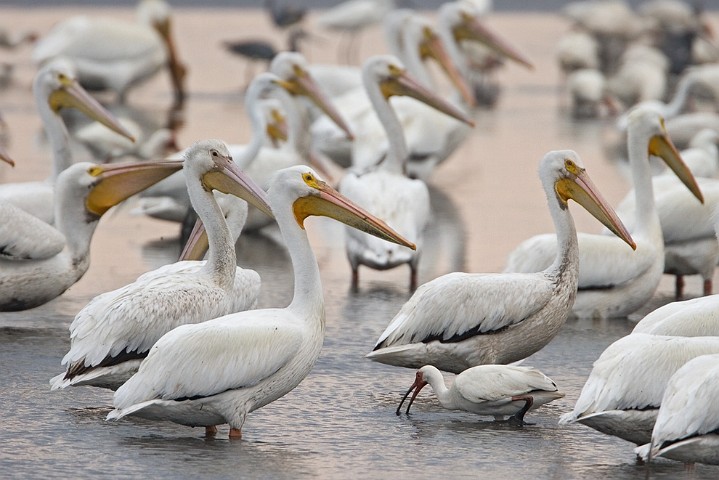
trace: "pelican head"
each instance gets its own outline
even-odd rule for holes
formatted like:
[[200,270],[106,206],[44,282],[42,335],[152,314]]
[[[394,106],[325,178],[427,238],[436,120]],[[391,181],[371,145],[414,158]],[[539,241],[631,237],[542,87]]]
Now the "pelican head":
[[352,227],[383,239],[416,250],[415,244],[405,239],[379,219],[355,204],[326,183],[309,167],[299,165],[278,171],[272,179],[268,192],[271,202],[276,198],[290,199],[295,220],[300,227],[304,230],[304,220],[311,215],[330,217]]
[[405,46],[416,45],[419,49],[419,53],[422,60],[429,58],[435,60],[448,77],[452,83],[460,93],[469,106],[475,106],[475,100],[473,95],[470,91],[469,87],[456,66],[451,59],[444,45],[442,38],[430,22],[418,16],[414,15],[407,19],[405,26]]
[[97,121],[110,129],[134,142],[133,136],[103,107],[78,83],[74,66],[68,59],[58,58],[46,64],[40,69],[35,77],[33,87],[36,97],[46,99],[51,110],[57,114],[64,108],[74,108],[80,111],[92,119]]
[[438,381],[444,382],[442,378],[441,373],[435,366],[427,365],[419,369],[416,373],[414,382],[403,397],[396,411],[396,415],[400,415],[401,408],[410,393],[414,392],[408,404],[406,411],[408,415],[411,406],[417,396],[424,386],[428,384],[434,384]]
[[273,60],[270,66],[270,71],[284,81],[283,86],[293,95],[306,97],[329,117],[341,129],[345,132],[347,138],[352,139],[353,135],[348,125],[320,88],[310,73],[307,61],[302,54],[295,52],[280,52]]
[[171,10],[169,4],[163,0],[143,0],[138,3],[137,10],[137,16],[139,21],[144,24],[150,26],[157,31],[165,45],[168,55],[168,66],[173,86],[175,90],[175,97],[176,103],[180,104],[184,99],[185,95],[184,83],[187,73],[187,69],[185,65],[180,62],[177,56],[175,44],[172,34],[172,29]]
[[274,217],[265,193],[247,174],[242,171],[232,159],[227,146],[220,140],[211,139],[197,142],[187,149],[185,153],[184,167],[190,178],[199,177],[206,191],[217,190],[226,194],[231,194],[243,199],[256,207],[269,216]]
[[387,55],[378,55],[367,60],[363,68],[363,81],[367,89],[370,85],[379,84],[383,96],[387,99],[393,96],[409,96],[473,127],[475,123],[466,114],[431,91],[409,75],[404,66],[395,57]]
[[531,62],[515,48],[511,46],[481,23],[478,17],[480,13],[470,5],[460,2],[449,2],[444,4],[440,8],[440,21],[449,27],[456,42],[469,41],[476,41],[485,45],[494,51],[530,69],[534,68]]
[[589,177],[578,156],[574,151],[568,150],[552,151],[546,154],[540,165],[540,176],[547,191],[554,191],[561,209],[566,209],[568,205],[568,200],[571,199],[578,203],[616,235],[634,249],[636,249],[636,244],[610,204],[604,199]]
[[668,135],[663,117],[653,107],[640,105],[632,110],[628,116],[628,143],[648,143],[648,153],[662,159],[700,202],[704,203],[703,195],[691,171],[684,161]]
[[[187,149],[184,162],[187,178],[199,178],[205,189],[209,191],[216,190],[239,197],[255,206],[270,217],[274,217],[265,193],[247,174],[241,171],[232,159],[226,145],[221,140],[206,140],[197,142]],[[207,234],[202,221],[198,219],[186,243],[180,256],[180,260],[200,260],[208,248],[208,241]]]

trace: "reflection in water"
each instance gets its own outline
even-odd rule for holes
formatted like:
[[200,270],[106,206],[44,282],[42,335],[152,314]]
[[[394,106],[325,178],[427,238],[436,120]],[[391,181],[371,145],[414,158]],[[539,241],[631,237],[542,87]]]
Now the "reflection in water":
[[429,184],[431,219],[425,233],[423,249],[419,264],[420,276],[420,282],[423,283],[446,273],[466,270],[466,247],[467,233],[460,210],[448,194]]

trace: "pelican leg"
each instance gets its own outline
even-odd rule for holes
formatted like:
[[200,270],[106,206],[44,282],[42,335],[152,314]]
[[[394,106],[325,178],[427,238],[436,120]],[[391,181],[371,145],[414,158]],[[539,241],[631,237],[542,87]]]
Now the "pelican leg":
[[356,266],[352,265],[351,286],[352,291],[357,291],[359,282],[358,266]]
[[675,280],[675,298],[678,299],[682,298],[684,286],[685,283],[682,275],[676,275]]
[[242,434],[241,429],[231,427],[229,431],[229,438],[234,439],[238,439],[238,440],[242,438]]
[[532,407],[533,403],[533,397],[530,395],[520,395],[512,397],[512,401],[522,400],[525,401],[525,406],[512,416],[508,420],[511,425],[515,425],[519,426],[530,425],[529,423],[524,422],[524,416],[528,410]]
[[415,265],[411,264],[410,265],[410,283],[409,287],[410,291],[412,291],[416,290],[417,286],[418,277],[417,273],[417,269]]
[[214,438],[218,431],[216,426],[206,426],[205,429],[205,437],[208,438]]
[[710,277],[709,279],[705,279],[703,283],[703,295],[705,296],[712,295],[713,287],[712,279]]

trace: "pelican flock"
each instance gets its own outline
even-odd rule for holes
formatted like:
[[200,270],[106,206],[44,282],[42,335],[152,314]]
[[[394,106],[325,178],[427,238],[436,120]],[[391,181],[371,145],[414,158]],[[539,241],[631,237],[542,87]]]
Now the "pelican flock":
[[[137,0],[135,19],[95,16],[95,10],[55,18],[43,32],[35,18],[26,36],[0,32],[0,44],[33,43],[13,68],[13,81],[0,86],[0,162],[7,163],[0,186],[0,307],[5,357],[10,355],[8,398],[19,391],[27,403],[14,408],[24,429],[30,408],[44,409],[37,418],[54,427],[52,415],[80,417],[64,441],[77,449],[76,435],[102,423],[121,452],[138,440],[163,443],[188,434],[184,426],[200,427],[208,441],[223,428],[248,451],[268,443],[256,420],[276,429],[288,418],[304,419],[305,437],[327,437],[339,410],[328,402],[334,374],[352,388],[352,401],[373,416],[352,418],[363,430],[350,433],[364,443],[379,417],[384,434],[414,441],[420,456],[433,463],[444,438],[473,436],[491,449],[495,437],[531,435],[540,450],[525,449],[525,469],[537,451],[556,450],[558,458],[544,461],[570,468],[559,438],[605,438],[585,453],[607,463],[607,452],[624,452],[612,466],[633,470],[637,457],[671,471],[670,461],[718,465],[719,295],[712,295],[719,254],[719,105],[717,85],[719,51],[703,12],[674,0],[652,1],[635,10],[622,0],[572,2],[555,19],[568,27],[565,37],[551,23],[556,49],[526,31],[523,49],[512,46],[510,15],[494,18],[489,0],[453,0],[421,13],[398,1],[351,0],[320,13],[282,1],[264,3],[277,32],[313,37],[313,29],[340,32],[349,40],[336,46],[345,64],[327,63],[336,51],[320,38],[308,54],[275,51],[266,71],[252,76],[245,91],[217,90],[231,73],[218,35],[230,21],[220,9],[207,24],[197,25],[209,13],[171,8],[165,0]],[[619,163],[589,159],[587,141],[613,157],[612,136],[625,148],[629,187],[609,184]],[[533,228],[530,186],[545,198],[554,234],[520,236],[523,221]],[[574,109],[546,113],[548,51],[554,53],[558,94],[571,93]],[[33,145],[30,135],[14,132],[32,123],[43,130],[49,152],[46,165],[26,154]],[[360,58],[358,32],[381,23],[386,37],[379,50]],[[604,226],[602,233],[577,233],[573,200]],[[166,113],[162,127],[150,135],[129,103],[131,93],[136,112]],[[142,246],[143,264],[127,276],[140,237],[159,233],[160,240]],[[364,273],[359,289],[360,267],[387,271],[407,264],[410,293],[403,273],[383,272],[381,282]],[[686,299],[685,276],[700,275],[702,297]],[[184,223],[179,240],[162,232],[159,220]],[[443,264],[448,249],[435,239],[453,237],[458,260]],[[503,90],[498,69],[507,61],[525,68],[504,70],[511,81]],[[427,384],[437,398],[410,409]],[[570,125],[547,137],[554,125],[538,123],[554,116]],[[539,158],[539,186],[525,159]],[[239,108],[249,121],[245,129],[231,123]],[[31,85],[34,107],[16,102]],[[245,28],[252,13],[243,11],[232,28]],[[415,382],[405,391],[403,369],[412,368]],[[282,454],[295,441],[289,436],[274,447]],[[472,228],[448,228],[449,216]],[[484,258],[497,245],[510,254]],[[160,71],[169,73],[169,81],[149,82]],[[220,127],[227,127],[234,143],[221,140]],[[667,288],[665,274],[675,275],[674,292]],[[55,406],[42,405],[48,386]],[[51,445],[67,457],[63,440]],[[582,141],[575,135],[586,127],[591,134]],[[97,278],[110,279],[110,288],[101,288]],[[376,439],[391,450],[391,437]],[[195,439],[182,446],[192,455]],[[474,268],[485,259],[495,267]],[[598,353],[577,352],[584,344]]]

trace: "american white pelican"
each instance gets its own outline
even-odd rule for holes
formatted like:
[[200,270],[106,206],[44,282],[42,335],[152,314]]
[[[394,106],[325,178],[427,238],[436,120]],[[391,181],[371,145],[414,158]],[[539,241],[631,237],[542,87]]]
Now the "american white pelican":
[[643,44],[639,43],[630,46],[624,53],[618,70],[607,79],[607,89],[628,107],[647,101],[658,101],[664,98],[668,88],[668,75],[669,63],[667,58],[660,50]]
[[462,112],[436,95],[413,79],[394,56],[375,56],[366,61],[363,70],[363,81],[367,94],[384,129],[389,145],[386,156],[379,164],[366,171],[355,169],[348,171],[339,185],[339,190],[350,199],[382,216],[394,225],[402,235],[414,239],[417,246],[416,251],[399,246],[389,245],[355,229],[347,228],[345,245],[352,272],[352,286],[356,289],[359,279],[358,269],[361,264],[383,271],[406,263],[410,266],[410,289],[416,288],[418,264],[424,230],[430,217],[429,191],[423,181],[410,179],[405,176],[407,149],[401,125],[389,102],[390,97],[396,95],[407,95],[461,121],[474,125]]
[[[705,296],[712,293],[712,279],[715,267],[719,258],[719,246],[715,235],[713,213],[719,204],[719,180],[711,178],[701,178],[714,176],[719,168],[719,157],[716,142],[719,135],[715,130],[703,129],[697,133],[690,144],[690,148],[682,151],[681,156],[685,163],[696,177],[704,199],[703,203],[698,202],[692,193],[688,191],[677,177],[667,170],[652,178],[652,189],[664,241],[664,273],[676,276],[675,289],[676,298],[682,298],[684,284],[683,276],[700,274],[703,280],[703,292]],[[631,231],[636,221],[636,192],[630,191],[617,207],[617,212]]]
[[403,398],[396,412],[399,416],[402,405],[409,394],[414,390],[406,411],[408,414],[412,404],[422,388],[428,384],[432,387],[441,405],[449,410],[462,410],[480,415],[492,416],[499,421],[510,415],[509,422],[524,426],[524,415],[529,411],[564,396],[551,379],[535,368],[509,365],[481,365],[470,368],[457,375],[451,387],[447,388],[441,372],[435,366],[427,365],[417,371],[415,381]]
[[583,118],[595,118],[601,115],[602,110],[602,106],[606,106],[607,112],[616,113],[617,109],[615,100],[608,92],[606,86],[606,80],[603,74],[597,69],[583,68],[585,69],[577,69],[569,73],[566,79],[566,90],[570,100],[572,117],[580,119]]
[[63,108],[74,108],[118,133],[132,139],[131,135],[95,100],[78,84],[72,64],[65,59],[58,59],[42,67],[34,77],[33,92],[39,113],[52,150],[53,160],[53,173],[48,181],[26,182],[0,185],[0,202],[12,204],[49,224],[54,223],[54,181],[60,173],[72,164],[71,154],[67,130],[59,113]]
[[[584,318],[591,317],[607,318],[627,316],[645,304],[653,295],[660,281],[664,268],[664,243],[661,226],[655,205],[649,162],[649,154],[661,157],[667,163],[693,195],[701,201],[703,197],[695,180],[668,137],[661,117],[652,108],[636,107],[629,117],[628,141],[630,166],[635,187],[636,209],[636,222],[630,230],[637,246],[636,252],[631,251],[614,237],[595,234],[582,233],[578,234],[580,267],[577,297],[572,308],[573,315]],[[523,242],[509,255],[505,272],[537,272],[547,267],[555,259],[557,240],[554,234],[536,235]]]
[[297,386],[309,372],[319,355],[323,341],[325,326],[324,304],[319,270],[303,225],[305,218],[311,215],[328,216],[394,242],[412,246],[383,222],[355,205],[322,181],[308,166],[295,166],[277,172],[268,190],[269,200],[291,258],[294,274],[294,298],[288,307],[239,312],[198,324],[180,326],[166,334],[155,344],[135,375],[116,391],[114,398],[115,410],[108,415],[108,419],[118,419],[130,415],[166,420],[191,426],[205,426],[208,434],[213,434],[219,424],[229,423],[231,437],[239,437],[247,414],[283,396]]
[[[701,275],[703,282],[703,295],[710,295],[713,289],[712,280],[715,267],[719,258],[719,251],[714,224],[714,213],[719,205],[719,180],[711,178],[698,178],[697,182],[705,201],[701,204],[677,181],[665,175],[659,175],[652,179],[656,207],[661,227],[664,245],[664,273],[676,275],[675,294],[677,299],[683,295],[684,275]],[[617,209],[630,227],[636,222],[636,215],[631,200],[625,199]]]
[[634,242],[611,208],[596,190],[576,153],[572,151],[552,151],[545,155],[540,165],[539,173],[560,244],[554,263],[543,272],[523,274],[472,274],[455,272],[437,278],[421,286],[394,318],[380,337],[368,358],[387,364],[415,368],[430,364],[446,371],[458,373],[470,367],[485,364],[506,364],[523,359],[544,347],[558,332],[570,311],[576,291],[579,258],[576,231],[568,206],[569,198],[576,201],[633,248]]
[[590,33],[595,39],[599,47],[600,70],[606,75],[613,73],[617,68],[617,64],[629,42],[639,37],[643,30],[644,26],[641,20],[632,10],[625,0],[587,0],[570,2],[562,10],[562,14],[573,22],[573,27]]
[[[234,159],[241,159],[239,164],[256,182],[264,187],[274,172],[282,168],[303,163],[309,163],[311,159],[310,138],[307,134],[308,124],[307,107],[302,103],[302,99],[308,99],[337,124],[344,134],[351,138],[351,133],[345,122],[314,80],[309,71],[307,62],[301,54],[294,52],[282,52],[273,60],[270,70],[279,78],[279,82],[262,73],[249,86],[246,95],[246,109],[251,121],[253,133],[249,145],[232,144],[228,147]],[[175,175],[144,193],[140,210],[156,218],[180,222],[184,220],[190,202],[181,175]],[[264,148],[266,123],[257,105],[257,99],[268,95],[278,99],[286,116],[287,128],[287,141],[279,148]],[[266,215],[258,213],[251,207],[245,230],[252,231],[269,224]]]
[[150,78],[163,68],[167,66],[171,78],[176,104],[181,104],[185,98],[184,81],[187,68],[179,61],[172,37],[170,5],[163,0],[140,0],[137,9],[137,22],[133,23],[110,18],[94,18],[86,16],[75,16],[55,25],[51,31],[37,42],[32,55],[33,61],[39,64],[58,57],[67,57],[77,65],[80,82],[88,89],[97,90],[110,89],[117,92],[120,102],[125,102],[128,90]]
[[[273,157],[280,142],[288,141],[288,129],[285,115],[277,110],[279,103],[272,99],[258,99],[262,92],[268,90],[265,79],[258,78],[256,85],[248,87],[246,99],[252,132],[251,140],[248,145],[235,144],[228,147],[234,160],[245,169],[250,164],[255,154],[261,158],[266,156]],[[193,223],[196,218],[192,213],[184,173],[180,171],[142,192],[135,213],[162,220],[185,223],[191,216]],[[224,213],[229,203],[234,203],[233,196],[225,198],[223,194],[215,192]],[[181,158],[185,151],[172,154],[171,158]],[[240,202],[242,208],[246,208],[245,202]],[[243,215],[242,227],[247,219]],[[233,231],[233,222],[229,228]]]
[[645,333],[659,335],[690,336],[719,336],[719,295],[709,295],[709,296],[674,302],[664,305],[649,313],[640,321],[635,326],[632,333]]
[[661,456],[691,464],[696,462],[719,465],[719,410],[716,400],[719,395],[719,354],[699,356],[687,362],[670,378],[665,390],[653,430],[650,443],[636,448],[635,452],[645,460],[649,461],[653,458]]
[[[505,58],[511,59],[530,69],[534,68],[530,62],[520,55],[518,51],[489,31],[479,19],[489,10],[464,0],[456,2],[449,2],[442,5],[439,12],[439,21],[446,33],[445,40],[452,45],[456,45],[462,72],[472,87],[476,103],[483,106],[494,106],[498,98],[500,89],[499,84],[492,78],[494,73],[504,65]],[[485,31],[487,36],[484,42],[474,41],[473,36],[465,26],[473,23],[472,29],[480,29]]]
[[348,0],[321,13],[317,18],[317,23],[320,27],[325,29],[339,31],[347,35],[340,43],[338,49],[338,57],[344,56],[344,60],[349,64],[354,63],[360,47],[355,46],[356,38],[362,30],[381,21],[395,6],[395,0]]
[[707,128],[719,131],[719,113],[705,111],[695,112],[682,114],[667,120],[666,125],[667,129],[675,144],[680,148],[685,148],[698,131]]
[[213,189],[240,196],[271,215],[264,192],[242,172],[231,159],[226,146],[220,140],[209,140],[196,143],[185,152],[184,169],[192,204],[206,228],[209,242],[209,259],[205,261],[185,261],[164,266],[142,275],[133,283],[96,297],[78,313],[70,327],[71,347],[62,362],[67,371],[49,380],[53,389],[82,385],[89,385],[116,389],[136,372],[141,361],[160,337],[177,326],[206,320],[256,307],[260,287],[260,277],[255,271],[237,267],[234,242],[218,204],[211,193]]
[[650,441],[652,431],[667,383],[672,375],[689,360],[701,355],[719,353],[719,337],[684,337],[666,336],[638,333],[625,336],[608,347],[593,364],[593,368],[572,411],[562,416],[558,423],[563,424],[579,422],[601,432],[641,445]]
[[0,311],[12,311],[29,309],[43,304],[59,296],[82,277],[89,267],[89,251],[92,235],[102,215],[110,208],[159,180],[180,169],[182,164],[177,162],[149,162],[130,164],[100,165],[84,162],[70,166],[59,175],[55,187],[55,229],[20,209],[13,209],[9,214],[6,208],[3,215],[13,215],[1,219],[0,251],[9,252],[3,246],[16,245],[23,252],[17,255],[8,255],[0,260]]
[[556,51],[556,55],[560,70],[565,77],[575,70],[588,69],[599,69],[599,45],[592,35],[584,31],[578,30],[574,30],[564,34],[557,44]]

